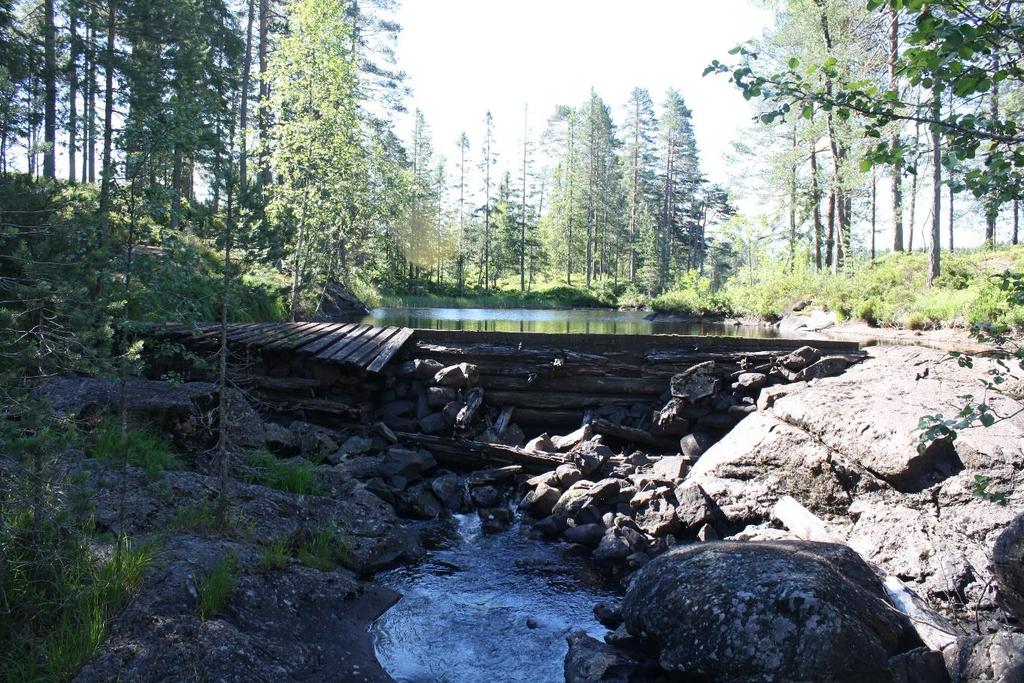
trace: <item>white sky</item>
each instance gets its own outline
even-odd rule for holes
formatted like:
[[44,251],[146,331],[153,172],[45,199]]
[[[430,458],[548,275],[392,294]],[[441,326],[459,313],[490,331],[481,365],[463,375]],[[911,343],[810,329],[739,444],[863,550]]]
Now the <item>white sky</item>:
[[[398,45],[399,64],[408,74],[413,93],[410,109],[420,107],[432,129],[436,153],[457,160],[455,140],[464,129],[470,138],[472,159],[482,135],[484,114],[489,109],[494,117],[501,168],[514,168],[521,157],[523,106],[528,103],[531,134],[539,136],[557,104],[582,105],[593,86],[612,108],[614,122],[623,123],[622,107],[634,86],[646,87],[659,108],[668,87],[678,88],[694,113],[694,126],[706,170],[712,181],[726,180],[723,156],[740,127],[750,122],[751,109],[725,77],[702,77],[703,70],[714,58],[725,59],[733,45],[761,34],[772,17],[746,0],[633,0],[629,2],[606,0],[404,0],[396,17],[403,26]],[[405,123],[401,132],[408,138],[412,123]]]

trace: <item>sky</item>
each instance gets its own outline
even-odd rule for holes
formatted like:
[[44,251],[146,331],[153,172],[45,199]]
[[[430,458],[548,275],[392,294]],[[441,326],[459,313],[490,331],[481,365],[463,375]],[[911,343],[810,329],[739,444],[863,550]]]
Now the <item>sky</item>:
[[[485,111],[493,112],[501,168],[514,168],[521,155],[524,105],[528,105],[528,120],[532,137],[542,134],[546,121],[558,104],[582,105],[593,87],[611,108],[615,123],[623,122],[623,106],[634,86],[646,87],[659,108],[667,88],[678,88],[692,110],[695,131],[707,175],[718,183],[728,178],[723,157],[741,128],[751,122],[751,108],[724,76],[702,77],[703,69],[714,59],[728,59],[728,49],[745,40],[760,36],[771,21],[770,13],[745,0],[632,0],[627,3],[609,0],[404,0],[396,17],[403,27],[397,46],[399,66],[407,72],[413,93],[410,109],[420,108],[432,130],[435,151],[452,161],[457,158],[455,141],[464,129],[474,149],[482,136]],[[411,121],[406,121],[401,134],[411,136]]]

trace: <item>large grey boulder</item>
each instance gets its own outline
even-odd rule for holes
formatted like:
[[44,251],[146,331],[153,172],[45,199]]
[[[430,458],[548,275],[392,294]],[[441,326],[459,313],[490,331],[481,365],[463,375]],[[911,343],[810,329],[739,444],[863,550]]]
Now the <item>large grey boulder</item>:
[[962,638],[943,651],[947,667],[952,683],[1018,683],[1024,680],[1024,634],[1019,633],[1002,632],[983,636],[973,636]]
[[992,555],[993,574],[996,580],[1001,600],[1006,604],[1008,608],[1019,616],[1024,618],[1024,513],[1016,517],[998,536],[994,545]]
[[569,635],[567,639],[569,647],[564,662],[565,683],[626,683],[657,680],[650,663],[593,638],[584,631],[579,631]]
[[797,541],[721,542],[674,548],[638,570],[623,600],[623,613],[628,631],[660,645],[659,663],[663,668],[688,676],[727,681],[892,681],[888,659],[914,646],[911,623],[888,604],[879,580],[855,552],[844,546]]
[[670,383],[671,393],[673,397],[687,400],[691,404],[710,396],[716,392],[719,384],[719,378],[715,370],[715,361],[707,361],[693,366],[684,371],[673,376]]

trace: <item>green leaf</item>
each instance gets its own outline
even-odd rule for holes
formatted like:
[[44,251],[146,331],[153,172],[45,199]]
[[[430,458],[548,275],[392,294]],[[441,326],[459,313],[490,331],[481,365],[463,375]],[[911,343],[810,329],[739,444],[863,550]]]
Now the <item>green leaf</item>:
[[798,68],[800,64],[799,59],[795,57],[791,57],[788,61],[788,65],[790,69],[794,70]]

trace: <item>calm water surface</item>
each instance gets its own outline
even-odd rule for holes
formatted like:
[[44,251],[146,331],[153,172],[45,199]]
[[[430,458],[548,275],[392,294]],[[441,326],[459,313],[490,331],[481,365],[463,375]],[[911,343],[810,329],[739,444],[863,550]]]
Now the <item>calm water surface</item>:
[[528,539],[527,529],[516,524],[504,533],[482,535],[477,515],[457,515],[458,538],[449,549],[433,551],[424,562],[377,575],[375,579],[403,593],[402,599],[375,622],[372,631],[377,657],[387,672],[399,682],[518,683],[522,681],[562,681],[567,634],[582,628],[600,639],[605,631],[591,614],[594,604],[614,595],[605,579],[588,566],[584,559],[569,553],[566,545]]
[[623,311],[604,309],[500,309],[478,308],[380,308],[374,310],[361,321],[366,324],[449,330],[514,332],[628,334],[677,334],[755,337],[776,337],[776,331],[755,326],[740,326],[717,323],[697,323],[667,318],[656,319],[653,313],[641,311]]

